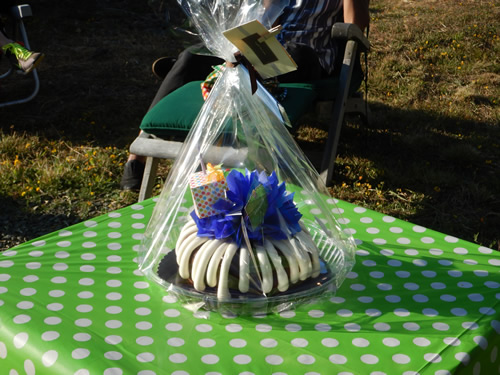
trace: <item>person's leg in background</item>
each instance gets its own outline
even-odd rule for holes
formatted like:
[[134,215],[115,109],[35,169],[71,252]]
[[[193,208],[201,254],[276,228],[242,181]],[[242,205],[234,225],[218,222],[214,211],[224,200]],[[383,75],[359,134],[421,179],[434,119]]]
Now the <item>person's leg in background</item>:
[[[181,53],[165,77],[148,110],[150,110],[162,99],[170,93],[181,87],[186,83],[198,80],[205,80],[208,75],[212,72],[213,66],[223,63],[223,60],[217,57],[206,55],[200,55],[192,53],[190,47]],[[130,154],[124,168],[124,172],[120,184],[121,190],[137,190],[140,188],[144,171],[146,157],[134,154]]]
[[9,14],[11,7],[15,5],[15,1],[0,0],[0,51],[3,52],[15,67],[27,73],[31,72],[42,60],[44,56],[42,53],[30,51],[20,44],[11,39],[8,35],[5,29],[5,26],[2,21],[1,16]]

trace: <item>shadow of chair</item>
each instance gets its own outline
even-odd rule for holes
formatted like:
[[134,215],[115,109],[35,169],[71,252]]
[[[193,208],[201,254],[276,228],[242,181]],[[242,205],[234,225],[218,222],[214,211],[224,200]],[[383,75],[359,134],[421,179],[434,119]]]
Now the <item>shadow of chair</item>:
[[[30,46],[25,26],[23,20],[28,17],[32,16],[32,11],[30,5],[26,4],[10,7],[9,21],[12,21],[11,39],[21,41],[27,49],[31,49]],[[29,77],[26,78],[33,81],[33,89],[26,95],[20,99],[8,100],[0,102],[0,108],[12,105],[25,103],[31,101],[39,93],[40,83],[37,71],[34,68],[33,71],[29,73]],[[17,70],[14,67],[10,66],[8,70],[0,75],[0,79],[6,78],[14,73],[25,74]]]
[[[355,24],[337,23],[332,28],[332,36],[345,44],[345,48],[340,72],[338,76],[319,81],[293,84],[279,84],[280,88],[286,90],[287,96],[279,102],[284,108],[292,125],[297,125],[301,117],[312,110],[316,111],[320,108],[329,108],[328,103],[333,103],[328,129],[328,136],[323,155],[320,176],[325,184],[330,184],[333,177],[333,168],[345,112],[360,114],[367,123],[370,115],[368,106],[363,95],[358,90],[362,80],[362,71],[357,78],[357,82],[352,82],[357,54],[369,52],[369,41]],[[138,199],[141,201],[150,197],[154,186],[158,165],[160,159],[174,159],[179,155],[184,139],[189,131],[203,103],[200,87],[201,81],[195,81],[187,84],[166,96],[146,114],[141,124],[141,132],[130,146],[130,153],[147,157],[143,178]]]

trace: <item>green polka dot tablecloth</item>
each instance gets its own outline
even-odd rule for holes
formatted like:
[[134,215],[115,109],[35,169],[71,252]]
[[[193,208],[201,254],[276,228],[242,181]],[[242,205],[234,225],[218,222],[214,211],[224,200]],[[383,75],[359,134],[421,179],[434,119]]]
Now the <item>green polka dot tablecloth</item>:
[[277,315],[241,317],[222,316],[216,313],[187,311],[158,285],[145,278],[137,269],[137,251],[154,204],[152,199],[39,238],[0,254],[0,375],[34,374],[115,375],[284,374],[373,374],[498,374],[500,370],[500,253],[474,244],[343,202],[338,202],[336,208],[343,213],[343,222],[358,244],[356,264],[335,297]]

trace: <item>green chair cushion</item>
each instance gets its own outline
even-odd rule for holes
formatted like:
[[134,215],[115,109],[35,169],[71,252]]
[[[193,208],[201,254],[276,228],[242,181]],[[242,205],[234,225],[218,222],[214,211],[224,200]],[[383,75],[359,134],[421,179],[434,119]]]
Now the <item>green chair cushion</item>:
[[[189,131],[197,116],[204,102],[201,92],[201,80],[188,83],[166,96],[155,105],[144,117],[140,126],[143,131],[160,137],[164,137]],[[292,124],[295,124],[300,117],[309,111],[317,96],[313,85],[296,83],[298,84],[287,84],[279,85],[286,89],[286,94],[280,102],[284,108]]]

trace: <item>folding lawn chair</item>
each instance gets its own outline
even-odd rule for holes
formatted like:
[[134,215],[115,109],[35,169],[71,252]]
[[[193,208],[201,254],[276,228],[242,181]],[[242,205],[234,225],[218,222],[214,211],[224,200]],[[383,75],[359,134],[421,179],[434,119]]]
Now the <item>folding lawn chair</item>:
[[[292,125],[296,124],[301,117],[315,107],[315,104],[333,101],[333,114],[329,124],[328,136],[325,148],[320,174],[326,184],[330,184],[333,177],[333,171],[344,113],[359,113],[367,123],[369,119],[369,110],[362,93],[357,91],[362,81],[362,74],[358,77],[353,77],[356,53],[367,53],[369,49],[369,41],[355,24],[337,23],[332,28],[332,37],[346,42],[342,66],[339,76],[313,82],[290,84],[282,84],[278,86],[287,90],[287,95],[280,103],[284,108]],[[204,101],[202,97],[200,87],[201,81],[195,81],[186,84],[165,97],[154,106],[144,117],[140,127],[142,131],[130,146],[130,153],[147,157],[146,165],[139,195],[139,202],[151,196],[156,176],[159,159],[174,159],[180,152],[185,137],[193,124]],[[175,140],[168,140],[164,138],[172,138]]]
[[[25,26],[23,22],[24,18],[32,16],[32,11],[30,5],[26,4],[10,7],[10,15],[12,22],[11,38],[22,42],[27,49],[30,49],[30,46]],[[0,108],[3,107],[16,104],[20,104],[28,102],[35,98],[39,91],[40,83],[37,71],[34,69],[30,74],[26,76],[26,80],[33,80],[33,90],[21,99],[11,100],[0,102]],[[17,70],[10,65],[8,70],[0,75],[0,79],[6,78]]]

